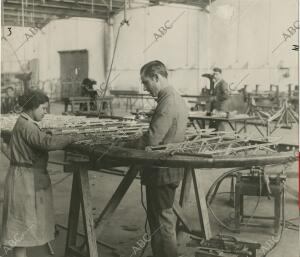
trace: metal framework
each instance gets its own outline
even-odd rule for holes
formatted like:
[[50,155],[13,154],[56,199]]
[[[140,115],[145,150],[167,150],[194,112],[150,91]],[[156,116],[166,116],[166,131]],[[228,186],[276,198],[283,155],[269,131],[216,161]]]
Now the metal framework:
[[[279,128],[291,129],[293,126],[293,124],[299,124],[299,114],[294,111],[292,107],[289,103],[287,99],[284,100],[279,108],[272,106],[262,106],[256,105],[255,100],[252,98],[249,102],[249,107],[247,113],[258,118],[257,120],[253,121],[253,124],[259,125],[267,127],[267,137]],[[263,135],[261,131],[259,132]]]

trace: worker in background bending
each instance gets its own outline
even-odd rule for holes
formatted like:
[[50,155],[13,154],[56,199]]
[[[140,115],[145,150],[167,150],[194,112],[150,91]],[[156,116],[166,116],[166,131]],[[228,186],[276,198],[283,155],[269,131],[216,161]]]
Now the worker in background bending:
[[4,97],[2,98],[1,99],[1,114],[13,113],[15,111],[15,107],[19,104],[18,103],[17,97],[16,97],[14,88],[11,86],[10,86],[6,88],[5,93],[6,93]]
[[[93,85],[96,85],[97,82],[94,80],[88,79],[90,78],[86,78],[82,81],[81,88],[81,95],[83,96],[87,96],[91,98],[90,106],[92,110],[96,110],[96,102],[97,92],[98,91],[94,90]],[[85,111],[88,109],[86,103],[82,104],[80,104],[80,110]]]
[[[148,91],[153,97],[157,97],[157,106],[153,114],[150,124],[149,130],[139,139],[138,148],[143,149],[148,146],[164,145],[170,143],[175,143],[184,141],[188,118],[188,109],[183,99],[175,89],[169,84],[167,70],[164,64],[159,61],[153,61],[144,65],[141,69],[140,73],[142,82],[146,91]],[[144,167],[141,176],[141,183],[146,186],[147,216],[151,233],[151,244],[154,257],[177,257],[176,226],[176,219],[172,208],[173,206],[176,189],[183,178],[184,172],[182,168],[152,167]]]
[[[210,114],[214,111],[224,112],[226,111],[224,108],[224,103],[228,98],[229,97],[228,84],[222,77],[222,70],[219,68],[215,67],[213,70],[214,85],[213,92],[213,96],[211,97]],[[210,124],[210,127],[216,128],[216,130],[225,130],[223,122],[214,122]]]

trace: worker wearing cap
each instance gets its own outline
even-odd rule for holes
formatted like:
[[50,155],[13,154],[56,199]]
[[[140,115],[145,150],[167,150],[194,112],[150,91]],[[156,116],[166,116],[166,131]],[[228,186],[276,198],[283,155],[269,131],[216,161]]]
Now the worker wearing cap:
[[[222,70],[219,68],[215,67],[213,70],[213,77],[214,81],[213,96],[211,97],[211,101],[210,112],[215,111],[213,110],[220,111],[226,111],[224,107],[224,102],[228,99],[229,95],[228,88],[228,84],[222,77]],[[209,126],[214,127],[218,130],[224,130],[224,124],[221,122],[214,122],[216,123]]]
[[[151,120],[149,129],[139,141],[139,148],[143,149],[148,146],[164,145],[170,143],[176,143],[184,141],[188,118],[188,109],[183,99],[175,89],[168,83],[168,74],[165,65],[159,61],[153,61],[144,65],[141,69],[140,73],[142,82],[146,91],[148,91],[152,96],[157,98],[157,106],[154,112]],[[176,226],[176,219],[172,208],[174,201],[176,189],[183,178],[184,172],[182,168],[154,167],[144,167],[141,176],[141,183],[146,186],[147,214],[151,235],[151,244],[154,257],[177,257]]]

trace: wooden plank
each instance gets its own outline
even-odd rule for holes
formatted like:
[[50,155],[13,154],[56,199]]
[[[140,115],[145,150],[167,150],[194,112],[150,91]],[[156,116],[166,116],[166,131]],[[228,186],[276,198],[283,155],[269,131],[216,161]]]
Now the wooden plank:
[[203,235],[206,240],[210,239],[212,236],[209,219],[207,207],[205,194],[203,190],[203,186],[201,184],[201,179],[197,180],[195,173],[195,171],[193,168],[192,172],[192,176],[194,187],[198,212],[198,216],[201,228]]
[[84,227],[88,249],[89,257],[98,257],[97,245],[95,232],[94,229],[94,223],[92,211],[91,195],[88,175],[88,171],[84,167],[80,167],[79,170],[79,178],[80,184],[79,182],[80,190],[81,194],[80,195],[81,198],[82,212]]
[[97,228],[97,232],[101,232],[104,226],[112,216],[114,212],[120,203],[127,191],[130,186],[139,172],[140,168],[139,166],[133,165],[135,166],[131,166],[129,170],[122,180],[118,187],[100,215],[97,219],[95,223],[95,227]]
[[74,152],[84,152],[89,155],[94,159],[101,156],[98,161],[95,162],[96,166],[101,167],[105,161],[112,163],[113,162],[117,162],[116,166],[125,166],[134,163],[138,165],[151,165],[165,167],[191,167],[212,168],[210,167],[218,168],[241,167],[255,166],[273,164],[284,163],[297,160],[297,157],[291,152],[279,153],[275,153],[271,155],[264,155],[242,156],[238,158],[235,156],[220,156],[208,158],[190,155],[179,154],[171,155],[168,153],[148,152],[140,150],[108,146],[98,146],[93,148],[83,145],[73,145],[69,145],[67,149]]
[[[147,165],[165,167],[173,167],[214,168],[248,167],[253,166],[259,166],[273,164],[273,165],[286,163],[299,160],[294,153],[294,151],[289,151],[281,153],[275,153],[262,155],[255,155],[241,156],[238,158],[234,156],[203,157],[185,154],[179,155],[180,154],[170,155],[169,153],[149,152],[141,150],[119,147],[99,145],[91,147],[90,145],[78,144],[71,144],[65,150],[75,153],[83,153],[88,156],[93,160],[94,168],[103,168],[103,166],[109,164],[108,167],[119,166],[128,166],[134,163],[137,165]],[[294,146],[296,150],[299,146]]]
[[184,178],[183,178],[181,190],[179,204],[182,208],[185,208],[187,205],[188,201],[190,197],[190,192],[192,180],[192,172],[191,168],[186,168],[184,172]]
[[[70,252],[70,248],[74,246],[75,248],[76,244],[77,234],[79,217],[80,205],[80,200],[79,202],[80,196],[79,179],[79,175],[78,170],[72,170],[74,171],[73,175],[73,179],[71,195],[69,213],[68,224],[68,228],[66,244],[65,254],[67,257]],[[73,165],[74,169],[76,168]]]

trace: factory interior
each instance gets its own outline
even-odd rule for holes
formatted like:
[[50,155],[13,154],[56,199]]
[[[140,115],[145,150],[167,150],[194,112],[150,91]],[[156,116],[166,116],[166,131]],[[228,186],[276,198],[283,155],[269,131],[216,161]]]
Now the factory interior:
[[[218,257],[300,257],[299,212],[299,180],[298,176],[299,134],[299,1],[293,0],[2,0],[1,5],[1,108],[0,197],[0,257]],[[39,169],[34,166],[45,156],[45,167]],[[39,177],[50,179],[46,184]],[[42,109],[41,119],[36,113]]]

